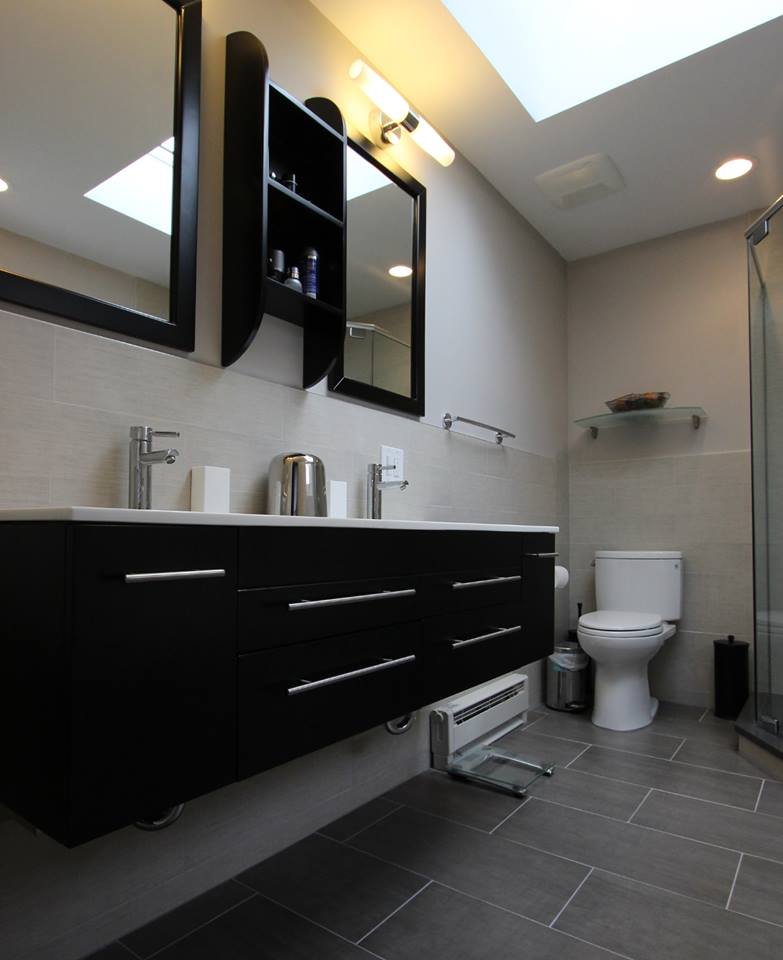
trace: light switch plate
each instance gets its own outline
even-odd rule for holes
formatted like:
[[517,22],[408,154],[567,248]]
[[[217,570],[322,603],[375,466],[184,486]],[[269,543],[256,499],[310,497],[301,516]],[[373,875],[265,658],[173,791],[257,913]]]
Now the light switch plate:
[[405,479],[404,472],[404,453],[403,449],[382,445],[380,448],[380,462],[382,466],[393,466],[394,469],[388,469],[383,471],[383,481],[397,481],[401,482]]

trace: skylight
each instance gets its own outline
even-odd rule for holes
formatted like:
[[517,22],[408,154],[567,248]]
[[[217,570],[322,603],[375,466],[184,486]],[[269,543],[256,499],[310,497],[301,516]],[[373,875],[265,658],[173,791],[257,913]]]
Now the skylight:
[[346,150],[346,183],[347,201],[389,185],[390,181],[378,168],[364,159],[355,150],[350,149]]
[[175,140],[172,136],[86,193],[85,197],[166,234],[171,235],[173,171]]
[[625,0],[559,0],[555,3],[530,0],[441,0],[536,122],[540,121],[782,15],[783,0],[660,0],[652,4]]

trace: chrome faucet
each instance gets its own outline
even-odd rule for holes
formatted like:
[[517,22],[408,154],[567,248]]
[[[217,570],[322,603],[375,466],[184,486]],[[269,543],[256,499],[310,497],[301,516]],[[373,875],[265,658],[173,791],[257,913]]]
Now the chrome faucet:
[[159,463],[173,464],[179,455],[179,451],[173,448],[158,450],[151,450],[153,437],[180,437],[179,431],[158,431],[149,426],[131,426],[129,434],[129,493],[128,506],[132,509],[151,509],[151,465]]
[[393,487],[404,491],[409,485],[409,481],[383,481],[383,470],[395,469],[393,464],[385,465],[377,463],[368,464],[366,491],[366,514],[369,519],[382,519],[382,489]]

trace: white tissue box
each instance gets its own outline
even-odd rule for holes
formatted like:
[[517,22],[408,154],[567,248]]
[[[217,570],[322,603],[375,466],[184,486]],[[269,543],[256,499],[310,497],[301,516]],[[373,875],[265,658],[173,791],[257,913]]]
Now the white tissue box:
[[191,511],[197,512],[230,513],[230,468],[210,466],[196,466],[191,469]]

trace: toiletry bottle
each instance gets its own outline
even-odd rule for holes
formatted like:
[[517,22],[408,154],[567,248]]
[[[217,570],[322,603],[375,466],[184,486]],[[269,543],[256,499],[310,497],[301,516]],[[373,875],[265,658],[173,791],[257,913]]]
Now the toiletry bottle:
[[319,288],[319,255],[316,249],[312,247],[307,247],[303,252],[303,274],[302,278],[304,294],[308,297],[314,299],[318,298]]
[[285,281],[285,286],[289,287],[301,293],[302,291],[302,284],[299,278],[299,268],[293,265],[289,270],[288,278]]
[[283,251],[279,249],[272,249],[269,261],[270,276],[274,279],[282,283],[285,279],[285,256]]

